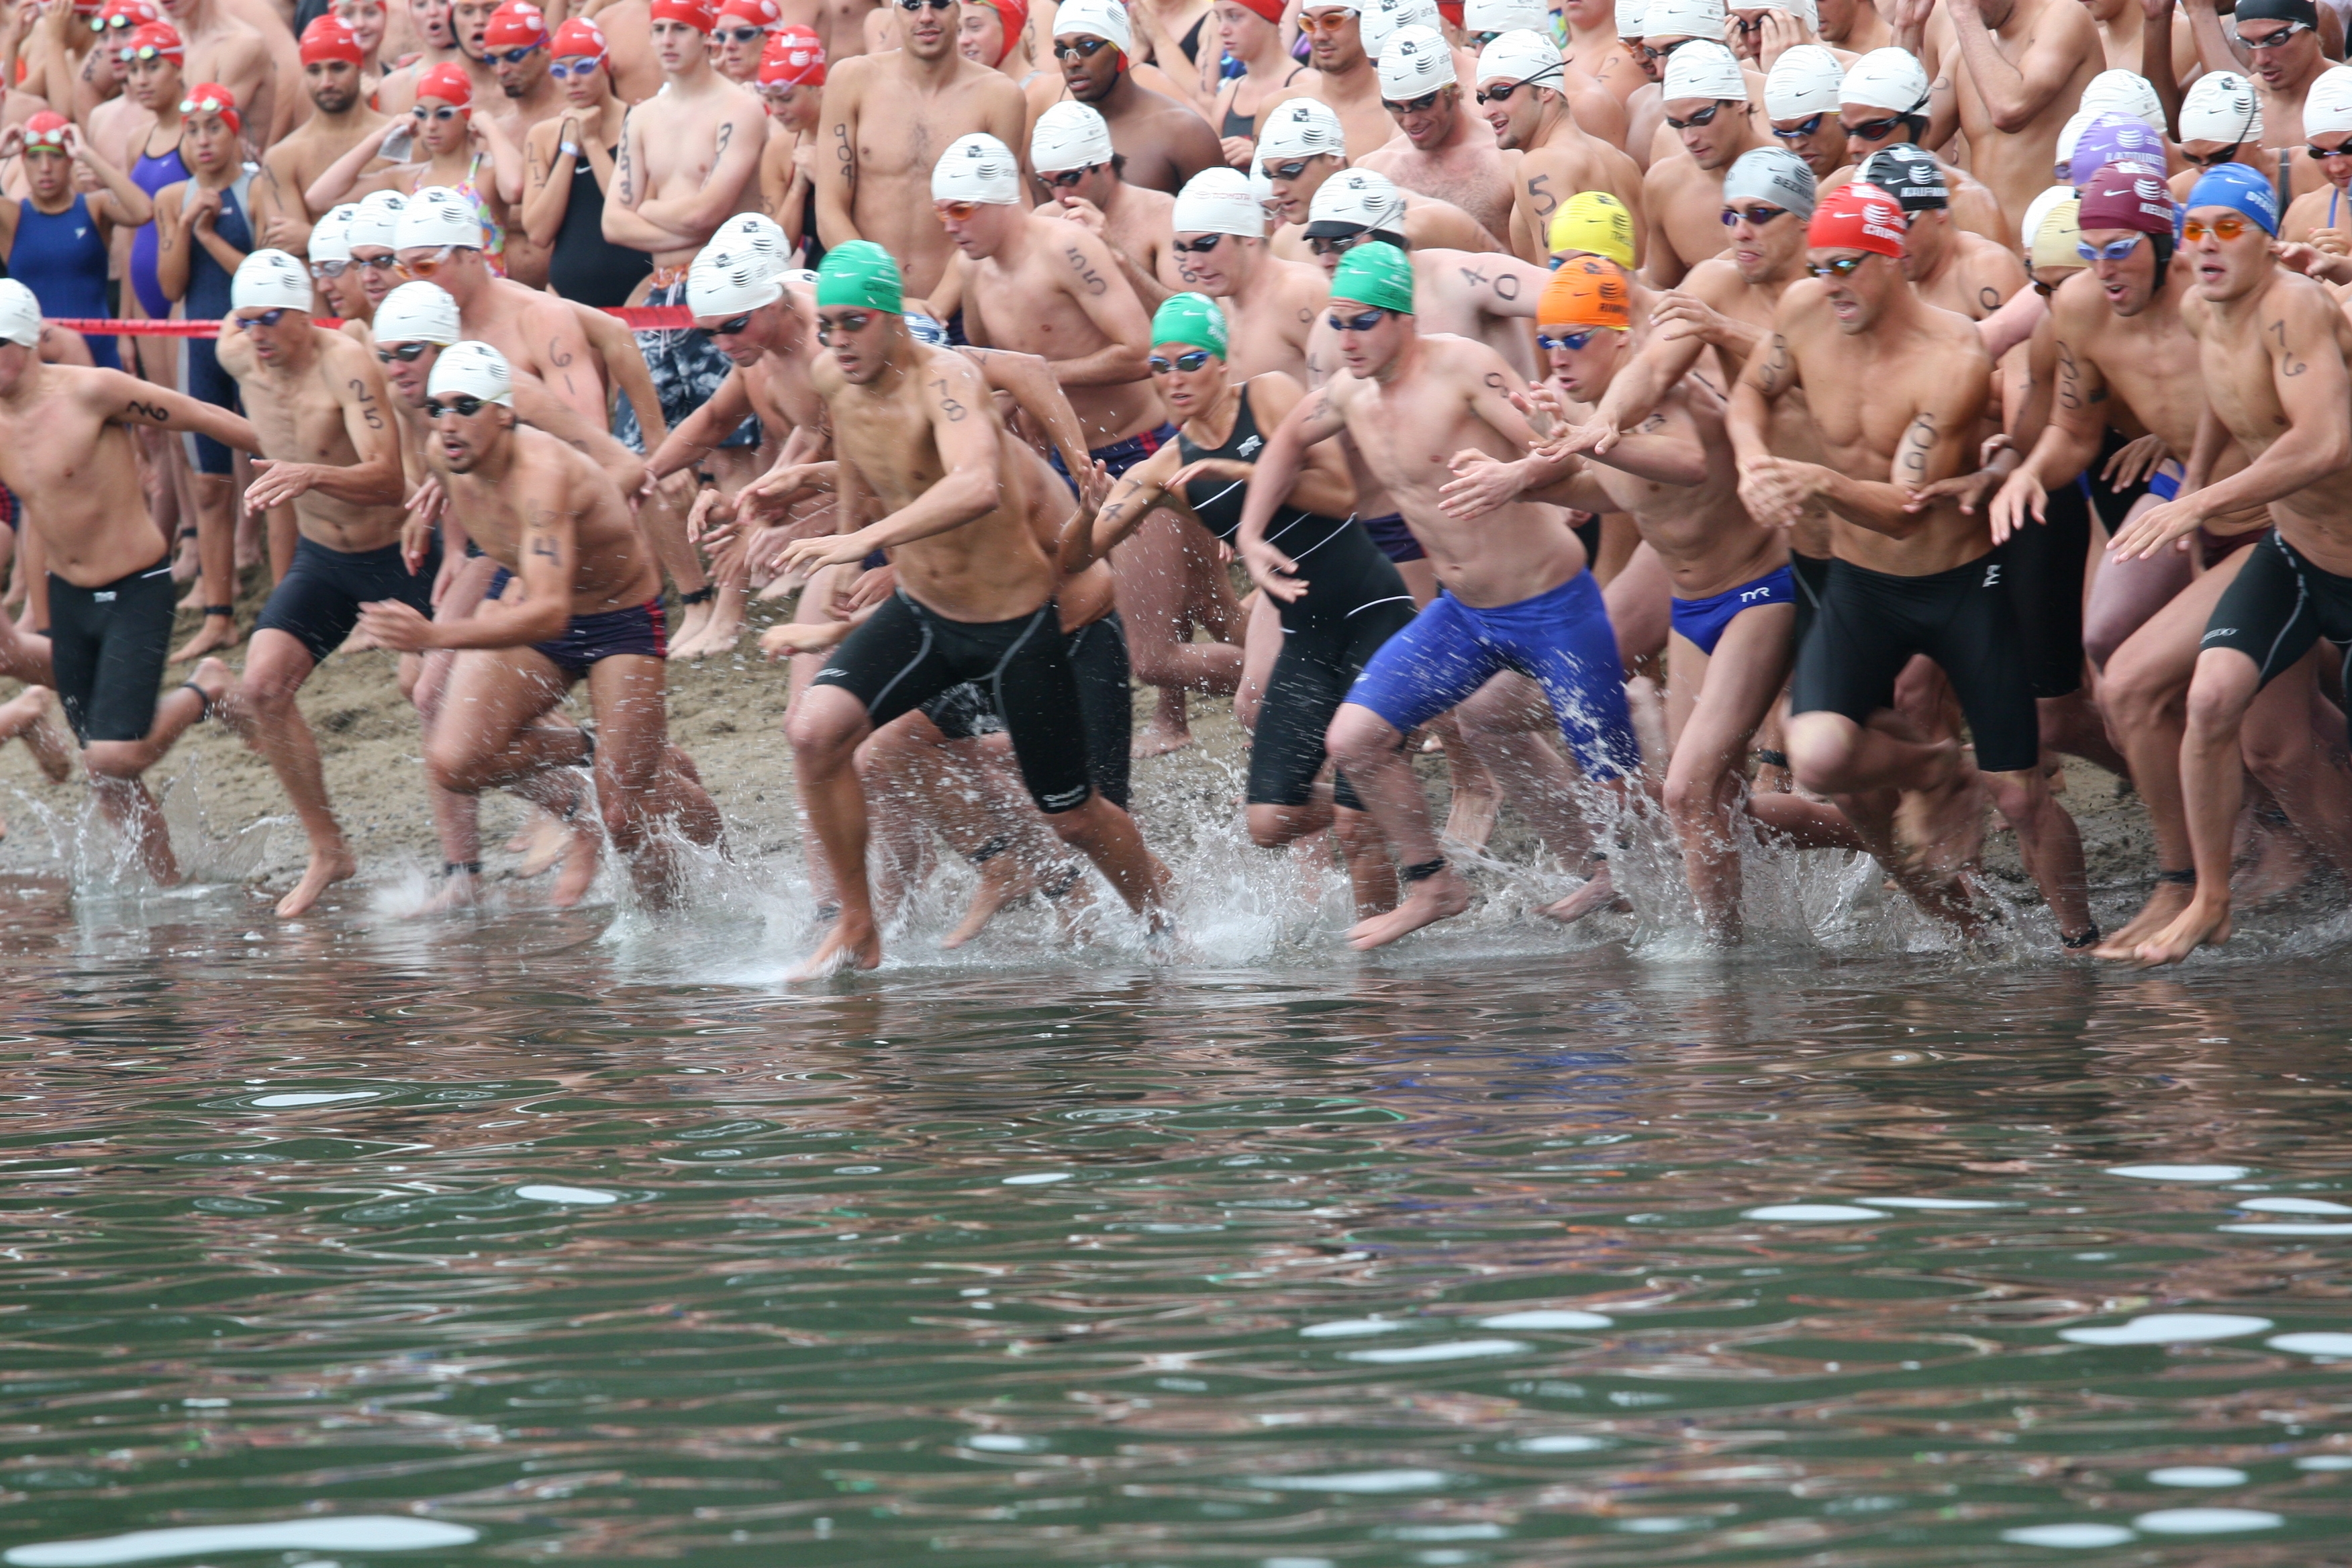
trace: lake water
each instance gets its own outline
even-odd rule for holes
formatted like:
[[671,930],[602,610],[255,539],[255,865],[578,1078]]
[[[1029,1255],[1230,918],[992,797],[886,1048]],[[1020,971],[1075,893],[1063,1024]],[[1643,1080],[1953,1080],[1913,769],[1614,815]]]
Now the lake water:
[[404,922],[341,917],[269,931],[233,888],[116,904],[26,879],[0,884],[8,1008],[0,1103],[0,1542],[6,1563],[859,1565],[1940,1564],[2077,1561],[2237,1566],[2340,1561],[2352,1536],[2352,1071],[2341,949],[2246,949],[2159,977],[2063,963],[1780,945],[1727,959],[1594,937],[1451,935],[1361,962],[1321,943],[1242,967],[1088,964],[1014,946],[800,991],[773,980],[801,939],[735,913],[655,922],[600,911]]

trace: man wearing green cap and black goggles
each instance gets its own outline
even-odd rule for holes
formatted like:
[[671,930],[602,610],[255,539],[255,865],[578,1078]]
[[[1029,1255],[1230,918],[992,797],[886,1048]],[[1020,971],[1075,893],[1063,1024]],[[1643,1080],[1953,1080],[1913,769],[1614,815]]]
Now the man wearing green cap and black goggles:
[[[1421,789],[1401,751],[1406,733],[1456,705],[1505,669],[1538,683],[1587,779],[1620,793],[1640,765],[1614,635],[1582,547],[1559,508],[1516,500],[1472,516],[1448,495],[1454,458],[1468,448],[1510,463],[1524,457],[1538,437],[1510,398],[1526,394],[1525,382],[1494,349],[1462,337],[1418,335],[1411,259],[1391,245],[1365,245],[1349,251],[1333,275],[1328,323],[1339,335],[1343,367],[1305,413],[1275,432],[1259,459],[1239,531],[1246,548],[1261,538],[1299,471],[1306,448],[1345,432],[1428,553],[1443,591],[1371,658],[1331,723],[1327,748],[1400,858],[1406,895],[1395,911],[1357,923],[1350,945],[1370,949],[1467,909],[1468,889],[1440,853]],[[1562,771],[1517,800],[1554,852],[1574,853],[1592,844]],[[1612,895],[1599,875],[1544,913],[1572,920]]]
[[793,542],[781,557],[786,572],[849,564],[886,549],[897,572],[898,590],[836,648],[785,721],[802,798],[834,881],[839,918],[801,975],[877,966],[882,954],[866,875],[867,808],[853,761],[857,746],[877,728],[964,681],[982,681],[994,698],[1026,787],[1055,832],[1090,858],[1131,908],[1160,927],[1167,872],[1145,847],[1131,818],[1092,787],[1077,687],[1059,630],[1055,598],[1057,573],[1033,532],[1000,447],[1002,428],[982,374],[959,353],[913,342],[900,313],[902,290],[897,264],[878,245],[856,240],[826,254],[815,285],[820,354],[811,374],[834,422],[841,534]]

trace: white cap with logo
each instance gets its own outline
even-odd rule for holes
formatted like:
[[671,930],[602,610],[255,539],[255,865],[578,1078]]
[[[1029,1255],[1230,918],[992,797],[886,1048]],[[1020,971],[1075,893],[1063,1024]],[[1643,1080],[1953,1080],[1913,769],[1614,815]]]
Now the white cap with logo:
[[313,300],[313,286],[305,264],[282,249],[266,248],[249,252],[236,268],[231,282],[230,303],[231,310],[251,309],[290,309],[310,312]]
[[1401,27],[1389,41],[1380,58],[1377,75],[1381,94],[1385,101],[1404,103],[1428,95],[1457,81],[1452,48],[1436,30],[1422,26]]
[[943,152],[931,171],[931,192],[934,201],[966,201],[987,205],[1015,205],[1022,200],[1018,163],[1011,150],[996,138],[985,132],[972,132],[959,138]]
[[1839,108],[1845,68],[1835,54],[1823,46],[1805,45],[1787,48],[1770,69],[1765,84],[1765,105],[1768,116],[1774,121],[1803,119],[1818,114],[1835,114]]
[[394,228],[394,249],[450,247],[481,248],[486,241],[483,222],[472,204],[449,186],[427,186],[415,193],[400,213]]
[[462,332],[459,310],[453,298],[438,286],[425,281],[412,281],[394,289],[378,307],[370,326],[373,335],[378,343],[424,342],[445,347],[460,340]]
[[1041,113],[1032,132],[1031,155],[1033,167],[1040,174],[1051,174],[1109,163],[1115,152],[1106,119],[1093,107],[1068,100],[1053,103]]
[[485,402],[512,405],[511,372],[506,358],[488,343],[469,340],[449,344],[437,355],[428,381],[427,397],[472,395]]

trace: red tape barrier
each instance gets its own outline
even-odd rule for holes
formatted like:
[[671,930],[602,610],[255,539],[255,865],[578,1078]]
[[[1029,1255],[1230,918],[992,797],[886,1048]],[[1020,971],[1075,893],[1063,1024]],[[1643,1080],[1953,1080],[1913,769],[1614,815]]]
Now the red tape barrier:
[[[46,324],[89,335],[215,338],[221,323],[205,321],[78,319],[45,319]],[[675,330],[693,327],[693,316],[686,307],[606,308],[604,311],[635,330]],[[339,319],[314,317],[314,324],[331,329],[341,325]]]

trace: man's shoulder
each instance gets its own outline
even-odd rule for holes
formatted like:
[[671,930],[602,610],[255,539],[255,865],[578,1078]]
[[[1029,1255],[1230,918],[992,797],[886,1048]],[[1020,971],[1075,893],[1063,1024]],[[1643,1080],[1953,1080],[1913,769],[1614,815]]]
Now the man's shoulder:
[[1744,299],[1750,288],[1731,261],[1719,256],[1709,258],[1696,264],[1684,278],[1676,291],[1690,295],[1719,309],[1725,305]]

